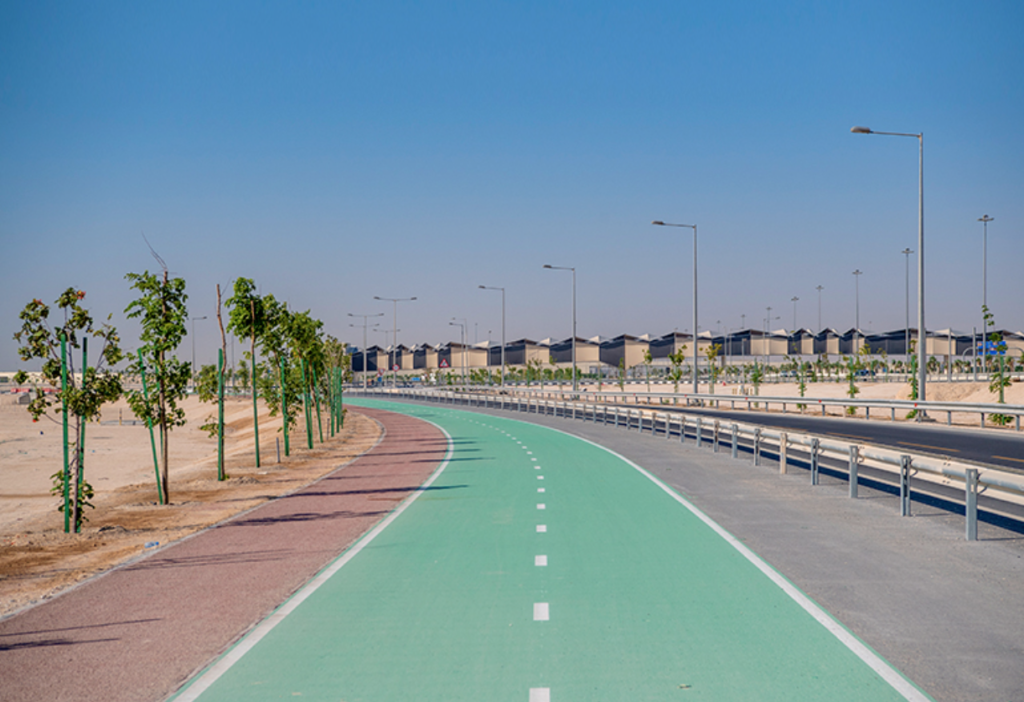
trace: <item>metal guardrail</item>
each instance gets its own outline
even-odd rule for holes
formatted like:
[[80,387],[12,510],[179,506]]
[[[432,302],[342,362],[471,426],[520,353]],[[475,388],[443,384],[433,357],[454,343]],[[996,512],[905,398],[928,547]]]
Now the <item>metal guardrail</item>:
[[[867,467],[892,477],[892,486],[898,489],[901,516],[911,516],[911,493],[916,479],[962,491],[965,517],[965,538],[970,541],[978,540],[978,496],[984,493],[993,500],[1024,506],[1024,477],[951,460],[881,448],[862,443],[849,443],[801,432],[784,431],[742,422],[726,422],[700,415],[688,415],[683,411],[667,411],[652,407],[629,406],[546,397],[539,394],[499,394],[446,390],[376,388],[365,391],[366,395],[430,401],[441,403],[564,417],[659,435],[685,443],[690,440],[699,448],[707,444],[717,453],[724,444],[735,459],[741,449],[752,454],[754,465],[761,465],[767,454],[774,454],[780,473],[787,473],[789,467],[802,463],[808,467],[812,485],[817,485],[823,461],[830,460],[828,471],[845,473],[851,498],[856,498],[861,480],[859,469]],[[351,394],[364,395],[362,389],[349,389]]]
[[[872,409],[888,411],[891,419],[895,422],[897,412],[917,411],[918,415],[933,413],[946,413],[948,426],[952,424],[952,413],[979,413],[981,427],[986,426],[986,415],[998,414],[1014,418],[1016,431],[1021,431],[1021,418],[1024,414],[1024,406],[993,403],[973,403],[905,400],[797,397],[787,396],[730,395],[684,392],[624,392],[597,390],[589,390],[584,393],[573,393],[567,390],[536,390],[507,387],[499,391],[509,396],[542,397],[553,397],[559,400],[574,398],[597,402],[617,402],[636,405],[653,403],[693,405],[721,409],[728,402],[728,409],[737,409],[737,402],[748,410],[763,404],[766,411],[773,405],[785,413],[791,408],[820,408],[822,416],[828,408],[863,408],[869,420]],[[474,392],[496,393],[499,389],[481,387]],[[464,388],[454,388],[459,391],[470,392]]]

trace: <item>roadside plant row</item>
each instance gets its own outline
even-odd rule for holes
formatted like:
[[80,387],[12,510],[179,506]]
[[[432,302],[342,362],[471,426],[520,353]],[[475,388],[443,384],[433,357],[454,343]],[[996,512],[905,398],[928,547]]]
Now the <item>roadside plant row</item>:
[[[125,397],[135,416],[148,426],[158,504],[170,503],[170,432],[187,422],[181,404],[193,382],[202,402],[216,402],[217,414],[202,425],[218,443],[217,479],[226,480],[224,441],[224,398],[229,369],[225,365],[228,332],[250,345],[235,376],[252,388],[255,464],[259,468],[259,403],[262,399],[272,417],[281,417],[285,456],[289,455],[300,412],[304,417],[306,448],[335,435],[343,426],[342,386],[350,376],[351,361],[345,345],[323,331],[323,322],[311,316],[310,311],[296,312],[270,294],[260,295],[253,279],[236,278],[230,298],[222,302],[220,285],[217,289],[217,315],[221,338],[217,365],[195,369],[175,354],[188,332],[188,296],[184,279],[170,276],[165,268],[161,273],[130,273],[125,276],[136,296],[123,311],[129,319],[139,320],[140,334],[135,350],[127,352],[109,314],[98,324],[83,304],[86,292],[68,287],[51,306],[35,298],[20,312],[21,328],[14,334],[22,361],[41,360],[41,382],[35,384],[27,409],[34,421],[48,419],[62,424],[63,466],[51,476],[67,532],[80,533],[95,491],[85,476],[86,425],[100,418],[102,406]],[[20,370],[13,380],[21,385],[29,376]],[[95,356],[89,356],[90,340]],[[221,311],[227,310],[227,325]]]

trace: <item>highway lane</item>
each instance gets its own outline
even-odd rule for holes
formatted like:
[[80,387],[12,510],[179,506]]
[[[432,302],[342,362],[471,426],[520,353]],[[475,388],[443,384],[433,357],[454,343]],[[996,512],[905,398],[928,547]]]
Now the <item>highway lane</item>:
[[301,592],[229,654],[232,665],[215,666],[177,699],[215,700],[303,698],[338,700],[518,700],[536,702],[615,699],[808,699],[853,700],[928,699],[922,692],[774,570],[675,492],[631,462],[593,443],[509,417],[489,417],[457,409],[359,400],[361,404],[404,412],[431,421],[451,436],[450,454],[425,490],[387,525],[315,580],[315,590]]

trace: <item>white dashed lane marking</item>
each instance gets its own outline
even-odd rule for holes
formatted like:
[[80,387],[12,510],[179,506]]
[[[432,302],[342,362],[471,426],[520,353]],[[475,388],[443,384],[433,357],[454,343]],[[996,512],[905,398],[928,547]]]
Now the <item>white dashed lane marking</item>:
[[549,614],[549,604],[545,602],[534,603],[533,608],[533,617],[534,621],[548,621],[550,617]]
[[540,524],[542,525],[536,525],[536,532],[541,533],[546,533],[547,531],[547,525]]
[[535,558],[535,566],[548,566],[548,557],[545,555],[536,555]]
[[540,510],[544,510],[546,509],[546,505],[543,503],[538,503],[537,505],[537,509]]

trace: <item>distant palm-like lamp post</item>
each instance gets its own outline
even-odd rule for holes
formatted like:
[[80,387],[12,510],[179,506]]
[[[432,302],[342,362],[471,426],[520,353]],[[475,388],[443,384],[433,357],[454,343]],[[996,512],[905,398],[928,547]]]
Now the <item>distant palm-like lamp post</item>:
[[[505,287],[495,287],[479,285],[479,289],[500,291],[502,296],[502,316],[501,357],[501,387],[505,386],[505,343],[506,345],[505,332],[506,328],[505,321]],[[487,336],[490,338],[490,331]]]
[[191,370],[193,385],[193,390],[195,390],[196,382],[198,375],[196,370],[195,353],[195,321],[200,320],[206,320],[208,316],[202,316],[200,317],[195,317],[191,318],[192,324],[192,361]]
[[698,373],[697,375],[698,363],[697,335],[698,325],[698,295],[697,272],[697,225],[667,223],[659,220],[652,221],[652,225],[665,226],[689,228],[693,229],[693,310],[692,314],[693,322],[693,363],[694,367],[693,376],[693,390],[694,394],[698,394]]
[[385,301],[389,301],[393,302],[394,308],[393,326],[392,357],[390,365],[392,370],[392,387],[397,388],[397,371],[395,367],[397,360],[397,303],[407,301],[414,301],[418,297],[402,298],[387,298],[378,296],[374,296],[374,300]]
[[[362,326],[363,330],[362,366],[363,374],[363,385],[364,393],[367,389],[367,376],[368,372],[367,357],[367,323],[369,318],[372,318],[384,316],[384,313],[368,314],[357,314],[347,313],[351,317],[360,317],[364,320],[362,325],[355,325],[351,324],[348,326],[355,327]],[[373,326],[374,328],[380,324],[376,323]]]
[[[918,400],[926,401],[926,379],[927,363],[924,298],[925,298],[923,201],[923,133],[900,133],[875,131],[865,127],[856,126],[851,128],[851,132],[857,134],[865,134],[886,135],[917,138],[919,145],[919,187],[918,210],[919,218],[917,260],[918,270],[918,303],[917,307],[918,337]],[[927,417],[923,409],[918,412],[917,417],[920,422]]]
[[793,304],[793,331],[795,332],[797,328],[797,303],[800,299],[796,296],[790,299]]
[[575,267],[562,267],[545,264],[542,268],[552,270],[564,270],[572,272],[572,336],[571,340],[573,377],[573,393],[578,392],[577,364],[576,355],[576,334],[576,271]]

